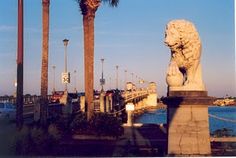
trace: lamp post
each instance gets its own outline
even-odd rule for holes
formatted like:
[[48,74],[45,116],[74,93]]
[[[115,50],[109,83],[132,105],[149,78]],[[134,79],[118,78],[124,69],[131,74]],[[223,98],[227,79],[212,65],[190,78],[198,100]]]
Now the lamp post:
[[[65,55],[64,53],[65,63],[64,61],[65,65],[65,68],[64,73],[66,73],[66,76],[68,80],[67,66],[67,47],[69,40],[68,39],[64,39],[63,41],[65,48]],[[65,92],[67,92],[67,85],[68,81],[66,81],[65,84]]]
[[136,74],[136,80],[137,86],[136,84],[137,88],[139,87],[138,76]]
[[112,80],[111,76],[110,78],[109,76],[109,88],[111,91]]
[[77,93],[76,84],[76,79],[77,81],[76,76],[77,78],[76,73],[78,71],[74,70],[74,85],[75,83],[74,87],[75,85],[74,89],[75,93]]
[[127,78],[127,70],[124,70],[125,75],[124,82],[124,90],[126,90],[126,86]]
[[132,81],[131,79],[132,83],[134,82],[133,79],[134,73],[131,73]]
[[116,88],[118,91],[118,70],[119,66],[117,64],[116,66]]
[[102,67],[102,75],[100,80],[100,84],[102,88],[101,91],[103,92],[104,91],[103,87],[105,84],[105,79],[103,77],[103,70],[104,58],[101,59]]
[[53,70],[53,91],[51,92],[55,93],[55,72],[56,66],[54,65],[52,66]]

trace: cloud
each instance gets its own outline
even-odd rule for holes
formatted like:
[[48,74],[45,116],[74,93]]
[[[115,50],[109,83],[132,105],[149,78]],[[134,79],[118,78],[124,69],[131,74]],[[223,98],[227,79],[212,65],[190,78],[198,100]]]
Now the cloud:
[[0,26],[0,32],[3,31],[11,31],[16,29],[16,27],[15,26],[1,25]]
[[0,52],[0,58],[5,58],[16,59],[16,52]]
[[95,44],[95,47],[98,48],[121,48],[132,47],[132,45],[130,44]]
[[62,28],[50,28],[50,32],[55,33],[63,33],[66,32],[64,33],[73,32],[79,31],[78,32],[82,30],[82,27],[80,26],[72,26],[74,27]]
[[[17,31],[17,27],[16,26],[4,25],[0,25],[0,32],[11,31]],[[41,29],[39,28],[32,28],[24,27],[24,31],[26,32],[37,33],[41,32]]]
[[140,37],[147,36],[145,37],[149,36],[153,36],[151,34],[145,33],[138,33],[132,32],[134,33],[122,32],[115,32],[101,31],[95,31],[96,34],[102,35],[117,36],[123,36],[127,37],[128,36],[136,36],[137,37],[138,36]]
[[42,29],[40,28],[31,28],[25,27],[24,30],[25,32],[36,33],[41,33],[42,31]]

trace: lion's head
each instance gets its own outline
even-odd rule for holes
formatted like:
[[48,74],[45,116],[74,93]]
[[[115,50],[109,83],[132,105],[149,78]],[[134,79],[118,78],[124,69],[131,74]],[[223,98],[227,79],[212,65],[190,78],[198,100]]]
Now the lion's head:
[[[171,50],[171,62],[175,62],[177,66],[181,72],[186,77],[184,81],[184,86],[187,87],[199,89],[204,89],[203,83],[201,77],[201,72],[199,64],[200,64],[201,48],[201,43],[200,38],[197,31],[195,27],[191,22],[184,20],[172,20],[166,25],[165,36],[165,43]],[[169,70],[171,71],[174,69],[170,65]],[[174,76],[171,76],[170,79],[174,78]]]
[[191,22],[184,20],[172,20],[166,25],[165,38],[165,43],[170,47],[184,45],[188,43],[193,41],[198,43],[196,44],[200,44],[200,39],[197,31],[195,27]]
[[[172,20],[167,24],[165,34],[165,44],[170,47],[172,54],[172,58],[180,58],[176,60],[176,61],[179,66],[182,65],[182,67],[184,67],[190,64],[191,64],[192,60],[199,60],[201,53],[201,43],[200,38],[197,31],[192,23],[188,21],[184,20]],[[182,61],[182,63],[178,62]]]

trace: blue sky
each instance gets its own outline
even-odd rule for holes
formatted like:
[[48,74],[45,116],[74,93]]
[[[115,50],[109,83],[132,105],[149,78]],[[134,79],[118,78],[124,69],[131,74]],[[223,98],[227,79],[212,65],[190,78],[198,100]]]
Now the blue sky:
[[[148,81],[154,81],[158,85],[157,89],[160,96],[166,95],[166,87],[165,76],[170,57],[170,50],[163,44],[164,36],[165,26],[170,20],[177,19],[185,19],[194,23],[200,35],[203,47],[201,60],[203,69],[203,78],[210,96],[223,96],[227,95],[236,96],[235,69],[235,47],[234,0],[120,0],[118,8],[112,8],[104,4],[98,9],[95,20],[95,88],[100,90],[99,79],[101,75],[101,64],[100,59],[105,57],[104,68],[104,74],[106,81],[106,89],[110,88],[115,88],[115,65],[119,65],[119,87],[124,87],[124,69],[128,71],[127,78],[131,80],[131,73]],[[82,17],[77,5],[74,0],[51,0],[50,11],[50,35],[49,58],[49,94],[52,89],[53,72],[52,65],[56,65],[56,90],[63,90],[64,86],[62,85],[60,77],[61,73],[64,69],[64,47],[62,41],[65,37],[69,39],[68,52],[68,69],[71,73],[71,84],[67,85],[71,92],[75,86],[74,75],[74,70],[76,70],[76,83],[78,91],[83,91],[84,87],[83,56],[83,42]],[[24,0],[25,44],[24,49],[24,93],[39,94],[40,90],[41,53],[42,15],[41,0]],[[17,0],[10,0],[4,1],[0,0],[0,95],[9,94],[13,94],[15,90],[14,81],[16,79],[17,15]]]

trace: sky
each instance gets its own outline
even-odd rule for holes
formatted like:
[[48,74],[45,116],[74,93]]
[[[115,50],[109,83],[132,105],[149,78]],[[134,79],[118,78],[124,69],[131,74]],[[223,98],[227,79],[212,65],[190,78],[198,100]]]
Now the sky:
[[[95,56],[94,61],[95,89],[100,89],[99,80],[101,77],[101,58],[105,58],[104,65],[104,77],[106,81],[105,89],[115,88],[116,69],[115,66],[118,65],[119,88],[124,88],[125,72],[123,71],[127,70],[127,81],[131,81],[131,73],[134,73],[134,81],[137,82],[136,78],[141,78],[149,82],[157,82],[157,91],[159,96],[166,96],[167,85],[165,79],[166,73],[170,58],[170,51],[168,47],[164,45],[164,38],[165,26],[170,20],[179,19],[185,19],[190,21],[194,24],[198,31],[202,42],[202,54],[201,59],[203,75],[203,80],[209,95],[213,96],[222,97],[227,95],[232,96],[236,96],[235,53],[235,25],[234,0],[121,0],[117,8],[113,8],[104,3],[97,9],[95,20]],[[62,40],[66,38],[69,39],[68,49],[68,71],[71,72],[71,82],[68,86],[69,91],[73,91],[75,86],[79,92],[84,90],[83,42],[82,15],[75,0],[51,0],[50,7],[50,26],[49,49],[49,93],[51,93],[53,86],[53,70],[52,66],[55,65],[55,86],[56,90],[63,90],[64,86],[61,82],[61,74],[64,70],[64,46]],[[42,9],[41,0],[24,0],[24,94],[40,94],[41,57],[42,23]],[[17,0],[8,0],[6,1],[0,0],[0,95],[12,95],[15,91],[14,83],[16,79],[17,25]],[[146,84],[137,86],[147,86],[147,82]]]

